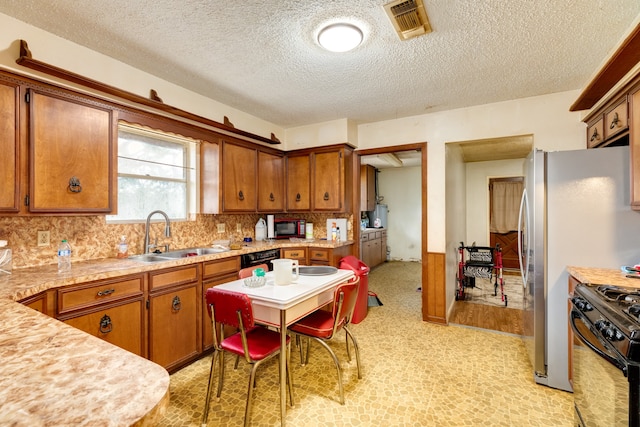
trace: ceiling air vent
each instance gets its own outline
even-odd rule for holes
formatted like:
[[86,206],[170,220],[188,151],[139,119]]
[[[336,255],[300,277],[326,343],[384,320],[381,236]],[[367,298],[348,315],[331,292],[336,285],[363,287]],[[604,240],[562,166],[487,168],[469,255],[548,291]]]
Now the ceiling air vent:
[[383,6],[401,40],[407,40],[432,32],[422,0],[397,0]]

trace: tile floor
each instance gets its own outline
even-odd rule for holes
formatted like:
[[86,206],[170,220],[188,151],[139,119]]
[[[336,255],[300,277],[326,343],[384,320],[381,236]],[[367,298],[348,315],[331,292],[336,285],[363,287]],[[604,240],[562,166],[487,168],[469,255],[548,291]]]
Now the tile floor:
[[[369,288],[377,293],[384,305],[380,307],[369,307],[368,317],[351,329],[360,344],[363,367],[363,379],[357,380],[355,360],[347,361],[343,335],[331,344],[342,363],[346,405],[340,405],[337,396],[337,384],[333,364],[327,352],[316,344],[312,349],[310,364],[304,367],[299,365],[295,347],[292,353],[296,405],[287,409],[287,426],[572,426],[572,394],[535,384],[525,348],[517,336],[458,326],[441,326],[421,321],[420,267],[418,263],[389,262],[375,269],[369,276]],[[211,356],[207,356],[171,376],[171,402],[161,426],[200,426]],[[232,357],[227,357],[226,377],[220,401],[212,400],[208,426],[242,426],[248,378],[247,364],[242,362],[236,372],[232,368]],[[260,367],[251,420],[251,426],[280,426],[277,368],[276,360]]]

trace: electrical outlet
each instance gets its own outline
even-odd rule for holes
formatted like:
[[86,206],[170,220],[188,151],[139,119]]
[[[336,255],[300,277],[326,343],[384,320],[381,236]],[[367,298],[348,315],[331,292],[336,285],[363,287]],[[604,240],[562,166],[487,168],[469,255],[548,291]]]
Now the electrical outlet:
[[241,223],[237,223],[236,230],[239,234],[240,233],[242,232],[242,227]]
[[217,229],[218,233],[224,233],[225,231],[225,224],[223,223],[217,225]]
[[37,234],[37,246],[41,247],[50,245],[50,231],[38,231]]

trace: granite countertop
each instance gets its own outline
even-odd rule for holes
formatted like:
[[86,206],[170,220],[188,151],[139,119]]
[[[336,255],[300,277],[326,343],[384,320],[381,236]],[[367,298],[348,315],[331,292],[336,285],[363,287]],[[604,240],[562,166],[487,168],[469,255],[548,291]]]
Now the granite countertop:
[[603,284],[640,288],[640,280],[635,278],[627,278],[625,273],[618,269],[591,268],[585,267],[569,266],[567,269],[568,273],[582,283]]
[[13,270],[13,274],[0,276],[0,359],[3,363],[0,378],[0,425],[56,426],[60,425],[95,426],[155,425],[163,415],[169,402],[169,374],[163,367],[16,302],[47,290],[69,285],[229,257],[274,248],[306,246],[332,248],[353,244],[352,240],[339,243],[320,240],[299,242],[280,241],[251,243],[238,250],[153,263],[144,263],[128,259],[107,259],[73,262],[71,272],[58,275],[56,265],[45,266]]

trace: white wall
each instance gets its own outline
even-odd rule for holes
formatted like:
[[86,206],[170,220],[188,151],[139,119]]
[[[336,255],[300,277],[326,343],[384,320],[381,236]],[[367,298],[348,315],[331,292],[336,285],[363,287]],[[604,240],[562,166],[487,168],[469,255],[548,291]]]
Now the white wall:
[[558,93],[417,116],[380,122],[359,125],[359,148],[364,149],[421,142],[427,142],[428,158],[427,170],[428,176],[428,240],[427,244],[429,252],[446,252],[445,218],[446,214],[445,201],[445,143],[530,134],[533,135],[535,147],[545,150],[564,150],[585,148],[585,125],[580,121],[581,113],[569,112],[569,107],[578,96],[580,91]]
[[479,246],[489,246],[489,239],[490,235],[489,226],[489,208],[490,208],[488,187],[490,178],[508,177],[517,176],[524,176],[524,159],[517,159],[513,160],[506,160],[466,163],[466,204],[467,208],[466,215],[467,231],[465,244],[470,245],[474,242]]
[[455,273],[457,269],[457,248],[460,242],[464,242],[467,234],[466,225],[466,214],[467,210],[466,199],[466,175],[467,171],[460,146],[456,144],[447,144],[445,151],[446,159],[446,179],[445,183],[446,203],[446,225],[445,234],[448,240],[446,243],[446,305],[450,310],[453,306],[456,284],[455,279]]
[[381,169],[378,176],[379,195],[384,197],[383,204],[387,204],[389,209],[388,220],[387,245],[390,249],[390,256],[392,260],[411,261],[421,261],[421,255],[421,185],[421,167],[403,167],[401,168],[389,168]]

